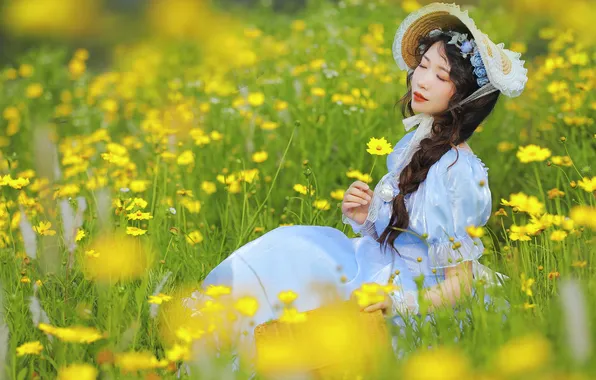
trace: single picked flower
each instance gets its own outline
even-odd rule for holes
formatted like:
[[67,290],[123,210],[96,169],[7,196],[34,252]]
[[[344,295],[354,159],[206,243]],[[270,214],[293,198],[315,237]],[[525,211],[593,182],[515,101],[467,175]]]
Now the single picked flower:
[[367,152],[372,155],[386,155],[391,153],[393,149],[390,143],[383,137],[379,139],[372,137],[367,145],[368,147]]

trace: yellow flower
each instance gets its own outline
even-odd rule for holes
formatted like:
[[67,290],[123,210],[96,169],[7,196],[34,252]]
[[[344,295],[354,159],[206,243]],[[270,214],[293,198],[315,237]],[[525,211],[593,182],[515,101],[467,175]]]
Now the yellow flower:
[[84,73],[86,69],[86,63],[80,60],[74,59],[69,62],[68,67],[71,78],[72,79],[77,79]]
[[[143,239],[134,238],[122,233],[102,235],[94,239],[84,257],[84,271],[87,278],[100,282],[110,284],[120,281],[127,281],[142,277],[146,274],[146,270],[151,266],[154,258],[154,253],[150,248],[152,247],[145,244]],[[93,250],[94,254],[89,253]]]
[[537,335],[533,335],[514,339],[502,346],[496,354],[495,358],[496,366],[499,372],[507,377],[517,375],[530,376],[530,372],[540,369],[549,361],[550,353],[550,344],[544,337]]
[[562,230],[556,230],[552,232],[550,236],[550,240],[555,241],[560,241],[564,240],[567,236],[567,232]]
[[235,308],[242,314],[246,316],[251,317],[256,313],[259,307],[258,301],[253,297],[245,296],[238,299],[235,304]]
[[525,212],[531,215],[538,215],[544,213],[544,205],[539,201],[537,197],[533,196],[529,196],[521,192],[515,194],[511,194],[509,200],[501,199],[501,204],[503,205],[517,208],[520,212]]
[[479,238],[483,236],[485,232],[483,227],[476,227],[472,225],[469,226],[465,228],[470,237],[475,238]]
[[405,13],[410,13],[415,11],[421,7],[421,5],[415,0],[404,0],[402,3],[402,9],[403,9]]
[[38,341],[31,341],[33,342],[28,342],[23,344],[18,347],[17,346],[16,352],[18,357],[26,355],[39,355],[43,349],[44,348],[42,344]]
[[521,289],[526,295],[530,297],[534,295],[531,288],[535,282],[536,281],[532,278],[526,278],[526,276],[523,272],[521,275]]
[[405,365],[403,378],[410,380],[450,380],[469,379],[473,378],[467,358],[457,350],[449,348],[440,347],[427,350],[421,350],[409,357]]
[[[294,190],[299,193],[307,196],[308,190],[307,186],[300,184],[295,184],[293,187]],[[311,191],[311,196],[315,192],[313,188]]]
[[552,156],[551,158],[551,162],[556,165],[570,167],[568,166],[572,166],[572,161],[569,156]]
[[72,364],[65,367],[59,368],[57,380],[96,380],[98,375],[98,370],[94,367],[88,364]]
[[203,236],[200,231],[196,230],[195,230],[186,235],[186,240],[190,245],[194,245],[202,242],[203,240]]
[[593,207],[582,205],[576,206],[571,209],[570,218],[576,223],[580,225],[585,225],[589,227],[594,230],[596,230],[596,207]]
[[36,232],[40,235],[45,236],[52,236],[56,234],[56,230],[51,230],[51,222],[40,222],[38,226],[34,226],[33,229]]
[[500,152],[506,152],[513,149],[514,148],[514,144],[510,142],[506,141],[502,141],[497,144],[497,150]]
[[368,147],[367,152],[372,155],[386,155],[392,152],[391,144],[387,142],[385,138],[377,139],[373,137],[367,144]]
[[199,213],[201,209],[201,205],[200,201],[196,200],[192,200],[187,198],[184,198],[181,202],[185,209],[187,209],[191,214],[195,214]]
[[40,83],[36,83],[29,85],[26,89],[26,94],[27,98],[34,99],[39,98],[43,93],[43,88]]
[[587,266],[587,261],[583,260],[584,261],[576,261],[571,264],[573,266],[571,267],[583,268]]
[[298,312],[298,310],[294,308],[284,308],[282,314],[279,318],[280,322],[287,323],[302,323],[306,321],[307,317],[306,313],[302,312]]
[[203,181],[201,185],[201,190],[203,191],[209,195],[215,193],[217,190],[215,183],[208,181]]
[[153,354],[146,352],[127,352],[125,353],[120,353],[115,355],[115,364],[122,370],[128,372],[133,372],[150,369],[163,368],[167,366],[168,362],[167,360],[158,360]]
[[129,235],[136,236],[140,236],[146,234],[147,230],[139,229],[141,228],[127,226],[126,231],[127,234]]
[[103,339],[103,335],[97,330],[91,327],[77,326],[64,328],[56,327],[43,323],[39,323],[38,328],[44,333],[55,336],[60,340],[65,342],[82,343],[92,343],[98,340]]
[[306,26],[306,23],[302,20],[293,20],[291,24],[291,29],[294,31],[299,32],[304,30]]
[[99,257],[99,253],[94,250],[95,249],[85,250],[85,256],[95,258]]
[[132,213],[127,214],[127,218],[130,220],[149,220],[153,218],[153,216],[148,212],[137,211]]
[[252,160],[257,163],[261,163],[267,160],[268,156],[268,153],[265,151],[258,151],[260,152],[255,152],[252,156]]
[[312,96],[323,97],[325,94],[326,93],[324,89],[320,88],[312,88],[311,91]]
[[83,239],[86,235],[85,231],[81,229],[78,229],[76,234],[75,241],[78,242]]
[[129,211],[133,209],[134,207],[138,207],[140,209],[144,209],[147,207],[148,203],[148,202],[141,198],[138,198],[136,197],[131,200],[126,208],[127,211]]
[[578,184],[581,188],[587,192],[592,192],[596,191],[596,176],[595,176],[590,179],[587,177],[583,177],[578,183]]
[[345,195],[345,190],[342,189],[338,189],[333,191],[330,193],[331,198],[337,200],[342,201]]
[[209,285],[205,291],[204,292],[207,296],[215,298],[219,297],[223,295],[227,295],[231,294],[231,289],[229,286],[221,285]]
[[129,186],[128,186],[133,193],[139,193],[143,192],[147,190],[150,184],[151,183],[147,180],[134,180],[130,182]]
[[32,65],[28,64],[22,64],[19,68],[19,75],[24,78],[30,77],[33,75],[34,71],[34,69]]
[[190,355],[190,350],[188,346],[180,345],[179,344],[175,344],[171,349],[167,350],[166,351],[166,357],[168,361],[175,362],[189,360],[190,360],[191,356]]
[[544,161],[551,156],[551,151],[547,148],[542,148],[533,144],[531,144],[523,147],[519,147],[518,151],[516,155],[519,160],[523,163],[536,162]]
[[528,302],[524,302],[523,306],[524,310],[532,309],[535,308],[536,305],[534,304],[532,304]]
[[547,193],[549,199],[553,199],[559,197],[563,197],[565,194],[566,193],[561,191],[557,188],[550,189]]
[[314,207],[320,210],[321,210],[325,211],[330,209],[331,207],[330,202],[326,200],[315,200],[313,203]]
[[160,305],[164,302],[169,302],[172,298],[172,296],[166,295],[162,293],[158,293],[160,294],[148,296],[150,297],[149,298],[148,302],[152,304],[155,304]]
[[288,102],[280,100],[275,100],[274,105],[274,109],[278,111],[282,111],[288,108]]
[[378,303],[384,301],[386,297],[386,289],[379,284],[375,283],[363,283],[359,289],[354,290],[353,294],[356,298],[359,306],[364,307],[369,305]]
[[261,129],[266,130],[272,130],[277,129],[279,125],[277,122],[269,121],[264,121],[260,126]]
[[257,93],[250,93],[247,98],[248,102],[251,106],[256,106],[254,107],[261,106],[264,102],[265,98],[263,93],[259,92],[255,92]]
[[181,153],[177,159],[177,164],[181,166],[183,166],[194,165],[195,161],[195,156],[193,152],[189,150],[185,150],[182,154]]
[[291,303],[298,298],[298,294],[290,290],[286,291],[283,291],[278,294],[278,299],[282,302],[286,304],[290,304]]

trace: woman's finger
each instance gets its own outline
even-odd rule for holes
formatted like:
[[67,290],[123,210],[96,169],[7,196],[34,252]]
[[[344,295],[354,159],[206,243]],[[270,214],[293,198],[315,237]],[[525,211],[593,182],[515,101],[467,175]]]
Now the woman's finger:
[[371,196],[366,193],[366,192],[356,188],[353,188],[347,191],[346,194],[346,195],[350,195],[358,197],[364,200],[369,201],[372,199]]
[[361,190],[364,191],[371,188],[369,188],[368,184],[362,181],[354,181],[350,187],[351,188],[356,188]]
[[345,202],[343,203],[343,207],[346,211],[347,210],[354,208],[361,207],[362,205],[361,203],[357,202]]
[[348,194],[344,198],[346,202],[360,203],[358,204],[363,205],[369,204],[368,203],[369,201],[360,197],[354,195]]
[[379,310],[385,309],[386,307],[385,303],[383,302],[378,302],[380,303],[373,304],[364,308],[363,312],[373,312]]

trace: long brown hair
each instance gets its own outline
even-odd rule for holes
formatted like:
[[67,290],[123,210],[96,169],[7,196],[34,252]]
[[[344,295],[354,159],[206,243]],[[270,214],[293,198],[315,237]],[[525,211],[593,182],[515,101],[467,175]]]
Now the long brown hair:
[[[492,111],[499,97],[500,92],[495,92],[460,106],[455,105],[479,88],[470,60],[470,56],[463,58],[458,47],[452,44],[447,44],[451,37],[441,34],[433,37],[425,36],[418,41],[418,45],[426,48],[412,52],[417,58],[417,62],[421,61],[423,55],[435,42],[442,42],[441,54],[447,59],[451,67],[450,74],[450,80],[455,84],[455,92],[449,101],[447,111],[441,114],[433,115],[434,119],[431,137],[423,139],[420,143],[420,149],[415,152],[409,164],[404,167],[399,176],[399,193],[393,200],[393,209],[389,224],[378,239],[382,246],[390,245],[394,249],[394,241],[409,225],[409,216],[406,208],[405,199],[407,195],[416,191],[421,183],[425,180],[430,169],[445,153],[468,139],[480,124]],[[401,111],[404,118],[415,115],[411,105],[412,97],[411,83],[413,71],[407,75],[407,93],[400,99],[396,105],[401,103]],[[461,32],[471,34],[465,30],[457,30]]]

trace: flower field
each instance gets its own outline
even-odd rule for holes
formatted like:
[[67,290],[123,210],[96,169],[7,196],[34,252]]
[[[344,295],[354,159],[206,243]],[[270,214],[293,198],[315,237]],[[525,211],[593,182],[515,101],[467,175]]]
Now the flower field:
[[[406,90],[405,74],[394,63],[390,46],[400,20],[426,2],[379,0],[312,1],[294,12],[275,12],[270,2],[256,2],[252,8],[212,6],[207,2],[187,0],[150,1],[130,20],[99,1],[35,0],[36,13],[17,0],[0,2],[4,33],[37,43],[2,62],[0,79],[0,379],[125,379],[230,378],[229,354],[216,358],[204,354],[216,333],[226,338],[225,323],[254,315],[259,306],[249,297],[227,305],[225,286],[206,290],[215,301],[203,306],[207,319],[192,319],[182,300],[198,287],[206,274],[234,250],[280,225],[331,225],[354,237],[350,227],[342,223],[340,203],[351,182],[361,180],[373,187],[386,171],[386,156],[405,133],[397,102]],[[486,290],[495,302],[488,306],[469,298],[459,308],[435,311],[432,323],[424,315],[398,331],[398,359],[380,353],[373,369],[350,366],[369,353],[357,350],[374,333],[338,311],[336,328],[316,328],[298,344],[282,341],[258,363],[264,378],[273,369],[295,368],[314,345],[335,342],[319,354],[339,364],[330,374],[345,379],[592,379],[596,374],[594,358],[596,295],[596,174],[593,166],[596,148],[596,85],[594,13],[589,1],[484,1],[468,8],[479,27],[495,41],[523,54],[530,79],[523,94],[516,99],[501,97],[494,112],[469,141],[472,150],[487,166],[494,211],[486,226],[469,226],[468,233],[481,238],[486,248],[481,262],[509,277],[501,287]],[[296,295],[290,289],[279,296],[283,322],[297,326],[309,317],[291,307]],[[374,298],[381,289],[367,288],[361,294]],[[234,374],[248,378],[249,368]],[[56,13],[49,21],[44,10]]]

